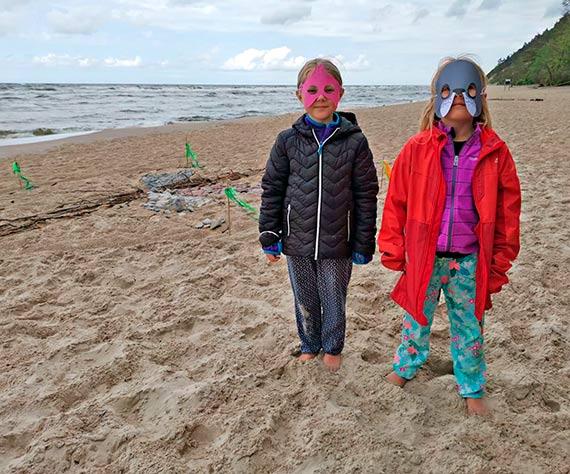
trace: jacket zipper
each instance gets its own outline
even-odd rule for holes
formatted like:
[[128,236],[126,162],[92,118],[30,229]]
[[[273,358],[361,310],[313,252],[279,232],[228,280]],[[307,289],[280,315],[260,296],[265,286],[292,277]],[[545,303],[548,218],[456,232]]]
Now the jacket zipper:
[[347,242],[351,241],[350,240],[351,229],[350,218],[350,211],[349,209],[347,219],[348,231]]
[[[456,177],[458,165],[459,155],[461,154],[461,150],[459,154],[455,154],[454,159],[452,181],[451,199],[450,216],[450,220],[448,230],[448,239],[446,247],[446,251],[449,252],[451,251],[451,245],[453,225],[455,211],[454,207],[455,199]],[[475,133],[475,129],[468,138],[465,142],[462,151],[465,147],[470,141]]]
[[289,238],[290,234],[290,219],[291,205],[289,202],[287,209],[287,235]]
[[318,145],[319,171],[319,182],[318,199],[316,237],[314,259],[317,260],[318,258],[320,231],[321,210],[322,200],[322,151],[324,144],[340,129],[336,128],[330,136],[325,139],[322,143],[320,143],[313,128],[312,131],[314,137]]
[[455,155],[453,169],[452,182],[451,197],[450,216],[450,220],[448,230],[447,252],[449,252],[451,249],[452,231],[455,209],[454,210],[455,198],[456,177],[457,169],[458,165],[459,155]]

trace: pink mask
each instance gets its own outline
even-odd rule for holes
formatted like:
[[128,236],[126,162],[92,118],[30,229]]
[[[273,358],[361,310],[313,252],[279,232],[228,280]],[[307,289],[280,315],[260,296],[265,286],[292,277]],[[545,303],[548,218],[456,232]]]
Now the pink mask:
[[[302,85],[301,88],[304,106],[308,108],[322,95],[329,99],[334,103],[335,107],[338,106],[340,98],[341,86],[337,80],[327,72],[323,65],[321,63],[306,80]],[[335,89],[330,93],[331,86]],[[330,92],[325,92],[326,88]]]

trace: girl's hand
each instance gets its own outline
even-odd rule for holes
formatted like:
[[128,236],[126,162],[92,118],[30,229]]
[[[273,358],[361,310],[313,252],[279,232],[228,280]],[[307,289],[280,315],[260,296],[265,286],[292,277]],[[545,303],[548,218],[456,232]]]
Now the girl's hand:
[[372,261],[373,256],[369,255],[365,255],[358,252],[353,252],[352,259],[353,264],[361,265],[365,265]]
[[267,257],[270,263],[273,263],[278,261],[280,257],[280,255],[282,251],[282,244],[280,241],[272,244],[268,246],[263,246],[263,250]]

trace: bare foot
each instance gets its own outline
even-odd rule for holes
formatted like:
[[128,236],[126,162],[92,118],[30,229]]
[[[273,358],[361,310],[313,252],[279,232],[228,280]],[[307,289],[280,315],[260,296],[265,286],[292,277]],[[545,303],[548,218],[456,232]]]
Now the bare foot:
[[386,380],[393,384],[397,386],[402,387],[406,384],[408,380],[400,376],[393,371],[389,374],[385,376]]
[[486,416],[489,412],[482,398],[466,398],[467,411],[468,415],[473,416]]
[[335,372],[339,370],[341,365],[341,355],[339,354],[337,355],[325,354],[323,358],[323,362],[326,367],[332,372]]
[[304,361],[311,360],[315,358],[316,358],[316,354],[307,353],[303,353],[299,358],[299,360]]

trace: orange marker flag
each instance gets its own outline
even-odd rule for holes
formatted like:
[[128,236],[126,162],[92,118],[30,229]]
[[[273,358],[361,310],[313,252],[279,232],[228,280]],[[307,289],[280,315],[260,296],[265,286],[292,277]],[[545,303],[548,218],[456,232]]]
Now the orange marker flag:
[[384,172],[388,180],[389,181],[390,181],[391,173],[391,168],[387,161],[385,160],[382,161],[383,165]]

